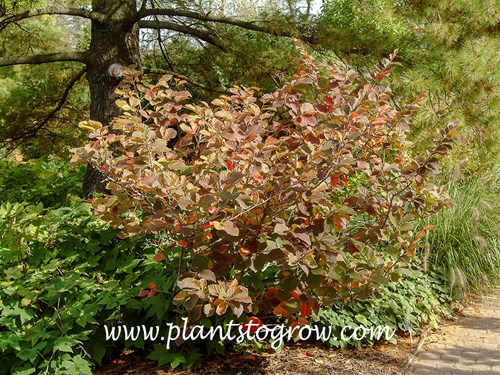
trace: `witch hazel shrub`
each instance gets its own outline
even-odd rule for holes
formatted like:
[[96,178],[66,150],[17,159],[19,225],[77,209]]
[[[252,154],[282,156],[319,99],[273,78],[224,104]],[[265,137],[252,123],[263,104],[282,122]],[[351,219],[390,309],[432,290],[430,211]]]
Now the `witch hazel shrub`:
[[93,199],[96,214],[112,223],[124,238],[151,233],[158,233],[163,240],[155,259],[162,262],[175,252],[179,271],[174,301],[185,309],[193,321],[204,315],[272,314],[301,322],[321,305],[328,305],[340,300],[369,297],[390,280],[395,280],[419,247],[429,227],[417,232],[413,224],[449,203],[443,188],[433,185],[433,178],[437,172],[439,155],[445,155],[451,147],[454,124],[441,131],[439,138],[425,155],[415,157],[406,135],[410,129],[412,115],[423,95],[400,111],[391,104],[391,90],[380,82],[389,75],[396,52],[376,66],[373,72],[362,76],[345,65],[331,65],[314,60],[299,42],[297,51],[303,55],[300,70],[293,80],[274,92],[260,95],[256,88],[233,87],[230,95],[223,95],[209,103],[192,101],[190,93],[182,88],[183,82],[167,75],[154,85],[142,80],[140,71],[128,68],[122,84],[116,92],[122,113],[107,125],[92,120],[81,122],[80,127],[89,131],[90,143],[74,152],[73,162],[94,164],[106,177],[111,195]]

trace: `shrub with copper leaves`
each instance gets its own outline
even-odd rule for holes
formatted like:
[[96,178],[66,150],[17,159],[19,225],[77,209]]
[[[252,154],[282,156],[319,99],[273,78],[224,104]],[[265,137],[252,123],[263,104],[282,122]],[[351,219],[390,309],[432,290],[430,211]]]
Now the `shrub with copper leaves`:
[[[112,195],[94,199],[95,212],[121,230],[123,238],[149,233],[162,233],[165,240],[163,252],[180,251],[178,289],[174,302],[183,305],[194,321],[204,314],[272,313],[294,320],[308,316],[320,306],[354,297],[367,297],[398,274],[419,247],[426,230],[417,232],[413,223],[449,203],[443,189],[433,185],[440,155],[451,149],[454,124],[443,130],[433,148],[424,157],[414,157],[406,134],[410,129],[412,115],[423,96],[400,111],[390,104],[391,90],[379,84],[390,72],[395,53],[376,67],[373,73],[362,76],[344,66],[333,66],[315,61],[299,43],[298,49],[303,58],[299,72],[292,81],[273,93],[257,96],[256,89],[237,87],[209,103],[190,103],[190,93],[180,88],[183,82],[166,75],[155,85],[142,81],[139,71],[123,68],[124,77],[116,103],[124,112],[108,125],[93,121],[82,122],[80,126],[90,132],[91,143],[75,151],[73,162],[91,162],[106,175]],[[273,270],[274,278],[261,279],[267,270]]]

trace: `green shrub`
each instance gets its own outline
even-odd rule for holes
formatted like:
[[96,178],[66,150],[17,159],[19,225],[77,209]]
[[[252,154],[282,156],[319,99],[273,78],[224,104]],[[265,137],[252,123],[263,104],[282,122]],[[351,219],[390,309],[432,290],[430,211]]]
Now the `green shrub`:
[[83,167],[76,169],[70,170],[68,161],[63,161],[54,157],[48,157],[48,158],[33,160],[23,163],[19,163],[5,160],[0,162],[0,202],[27,202],[35,204],[42,203],[44,207],[55,206],[61,206],[68,203],[68,198],[72,195],[77,195],[81,194],[81,183],[84,171]]

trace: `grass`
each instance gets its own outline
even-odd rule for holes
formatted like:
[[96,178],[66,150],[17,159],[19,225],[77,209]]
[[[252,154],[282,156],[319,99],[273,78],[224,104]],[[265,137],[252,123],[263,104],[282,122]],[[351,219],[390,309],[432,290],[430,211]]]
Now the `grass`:
[[440,273],[449,280],[451,293],[458,291],[462,294],[466,291],[476,291],[497,285],[500,280],[500,269],[499,226],[500,198],[497,172],[481,178],[471,177],[451,182],[449,186],[449,194],[455,203],[453,207],[441,211],[426,222],[437,228],[428,235],[428,251],[425,264],[431,271]]

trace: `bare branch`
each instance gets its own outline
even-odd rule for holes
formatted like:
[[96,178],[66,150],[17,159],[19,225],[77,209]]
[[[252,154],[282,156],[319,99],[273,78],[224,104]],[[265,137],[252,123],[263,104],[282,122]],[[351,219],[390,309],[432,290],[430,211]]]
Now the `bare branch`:
[[166,50],[164,47],[162,38],[161,37],[161,31],[159,28],[157,31],[157,35],[158,43],[161,53],[164,59],[167,63],[170,69],[173,70],[174,68],[171,60],[170,59]]
[[160,15],[175,17],[184,17],[192,19],[196,19],[201,21],[226,24],[240,27],[246,29],[265,33],[280,36],[293,37],[291,33],[284,31],[273,30],[266,27],[260,26],[253,22],[249,22],[230,17],[215,17],[208,14],[204,14],[197,12],[187,10],[173,9],[166,9],[156,8],[154,9],[145,9],[138,12],[137,16],[141,19],[149,16]]
[[184,80],[190,84],[202,88],[202,89],[207,91],[219,93],[226,94],[230,95],[231,93],[227,91],[221,89],[215,88],[210,87],[198,82],[193,80],[190,78],[186,76],[172,71],[161,69],[143,69],[144,74],[155,74],[164,75],[169,74],[173,76],[174,77]]
[[142,5],[141,3],[140,10],[138,11],[142,11],[146,9],[147,1],[148,0],[142,0]]
[[25,19],[43,15],[63,15],[74,16],[91,19],[100,22],[106,22],[106,16],[100,13],[91,11],[81,8],[75,8],[63,6],[55,6],[39,9],[31,9],[21,13],[14,15],[3,17],[0,21],[0,30],[10,23],[19,21]]
[[[157,37],[158,43],[161,53],[168,65],[170,69],[171,70],[175,69],[174,68],[172,63],[169,57],[167,52],[164,47],[162,38],[161,33],[162,30],[161,29],[157,29]],[[145,0],[143,4],[145,6],[147,0]],[[155,15],[155,20],[158,21],[157,15],[156,17]]]
[[86,63],[86,52],[62,52],[60,53],[55,53],[42,55],[22,56],[18,56],[0,57],[0,67],[5,66],[17,65],[30,64],[38,64],[55,62],[72,61],[76,61]]
[[223,50],[224,48],[219,40],[215,38],[207,32],[187,26],[180,25],[172,22],[166,21],[150,21],[142,20],[138,22],[139,28],[148,29],[167,29],[196,37],[197,38],[215,46]]

